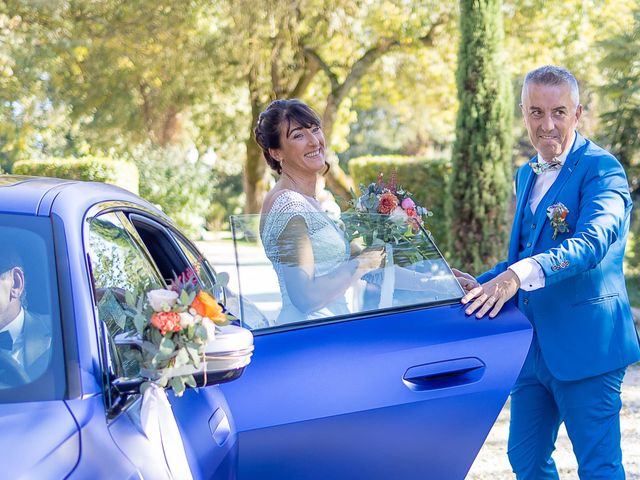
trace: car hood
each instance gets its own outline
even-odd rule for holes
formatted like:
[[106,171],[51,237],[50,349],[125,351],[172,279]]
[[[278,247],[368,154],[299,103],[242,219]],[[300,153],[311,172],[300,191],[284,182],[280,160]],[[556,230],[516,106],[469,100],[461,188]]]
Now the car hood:
[[8,404],[0,404],[0,462],[2,466],[2,478],[64,478],[72,471],[78,461],[80,450],[79,434],[74,420],[63,401],[52,401],[48,402],[28,402]]

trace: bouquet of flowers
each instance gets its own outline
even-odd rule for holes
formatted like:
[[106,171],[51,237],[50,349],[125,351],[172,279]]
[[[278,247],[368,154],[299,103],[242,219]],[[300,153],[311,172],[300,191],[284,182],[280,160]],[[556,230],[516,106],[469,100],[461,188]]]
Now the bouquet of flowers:
[[141,374],[163,388],[170,384],[177,396],[181,396],[187,386],[196,387],[196,383],[193,373],[206,369],[205,346],[216,338],[216,325],[226,325],[233,319],[210,293],[198,288],[198,281],[194,271],[189,269],[174,280],[168,289],[152,289],[142,293],[137,299],[129,291],[125,295],[126,302],[133,312],[132,319],[134,330],[129,332],[130,335],[138,335],[142,340],[142,354],[139,361]]
[[391,175],[389,183],[385,184],[383,174],[379,173],[377,181],[366,186],[359,185],[363,195],[357,196],[353,190],[349,209],[342,215],[346,233],[349,240],[361,239],[365,247],[378,246],[390,244],[394,247],[394,252],[400,253],[400,258],[394,254],[401,263],[413,263],[429,257],[429,251],[432,247],[425,237],[431,234],[424,228],[424,219],[433,215],[431,211],[416,204],[410,193],[397,185],[395,170]]

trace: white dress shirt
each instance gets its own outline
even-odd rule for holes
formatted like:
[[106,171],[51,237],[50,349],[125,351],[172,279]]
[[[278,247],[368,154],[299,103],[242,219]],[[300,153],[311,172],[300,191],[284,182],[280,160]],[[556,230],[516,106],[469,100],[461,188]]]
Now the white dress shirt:
[[0,332],[8,331],[10,333],[13,343],[12,351],[11,354],[14,359],[21,364],[23,364],[23,353],[24,339],[23,330],[25,314],[24,309],[21,307],[20,311],[16,317],[7,325]]
[[[533,258],[525,258],[508,267],[511,270],[516,274],[520,281],[520,289],[527,291],[531,291],[536,290],[545,286],[545,280],[544,273],[540,265]],[[560,173],[562,167],[554,170],[548,170],[536,176],[529,199],[528,205],[534,215],[541,201],[555,181]],[[571,149],[570,148],[563,152],[560,156],[556,157],[563,166]],[[569,143],[572,147],[575,140],[575,131]],[[538,162],[545,163],[545,159],[538,155]]]

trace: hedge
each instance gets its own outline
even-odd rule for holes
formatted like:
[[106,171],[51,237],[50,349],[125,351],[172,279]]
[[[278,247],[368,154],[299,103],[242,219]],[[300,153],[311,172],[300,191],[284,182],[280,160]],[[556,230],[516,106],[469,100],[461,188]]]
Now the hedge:
[[379,171],[384,174],[385,181],[388,181],[393,170],[397,171],[397,184],[410,192],[418,204],[433,212],[433,216],[426,218],[427,227],[431,232],[439,247],[442,251],[447,247],[450,223],[445,209],[448,179],[452,168],[448,158],[435,158],[395,155],[386,156],[368,156],[358,157],[350,160],[348,165],[350,174],[357,188],[362,184],[366,186],[370,183],[376,181]]
[[103,157],[82,157],[80,158],[49,158],[45,160],[24,160],[16,162],[13,166],[12,173],[20,175],[54,177],[58,178],[109,183],[126,189],[137,194],[139,177],[137,166],[129,162]]

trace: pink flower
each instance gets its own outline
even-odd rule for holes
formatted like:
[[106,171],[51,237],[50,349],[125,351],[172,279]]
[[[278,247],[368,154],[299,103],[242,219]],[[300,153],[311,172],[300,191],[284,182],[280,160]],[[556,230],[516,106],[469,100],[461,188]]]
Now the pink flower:
[[415,204],[413,200],[410,198],[408,197],[404,199],[401,204],[402,208],[406,210],[410,208],[413,209],[414,209],[416,205]]
[[419,217],[417,215],[416,209],[412,207],[410,207],[405,209],[406,212],[409,217],[415,218]]
[[158,329],[164,337],[168,331],[177,332],[182,329],[181,324],[181,318],[179,314],[175,312],[163,312],[159,313],[154,313],[150,319],[151,325]]

